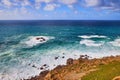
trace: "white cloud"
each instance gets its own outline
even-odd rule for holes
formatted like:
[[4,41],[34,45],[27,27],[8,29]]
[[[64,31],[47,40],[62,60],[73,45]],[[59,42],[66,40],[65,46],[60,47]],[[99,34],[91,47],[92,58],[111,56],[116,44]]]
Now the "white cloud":
[[23,0],[22,5],[23,6],[29,6],[30,4],[29,0]]
[[73,4],[77,2],[77,0],[60,0],[58,1],[64,4],[69,4],[67,5]]
[[52,0],[42,0],[43,2],[48,3],[54,1]]
[[47,4],[44,8],[45,11],[53,11],[55,8],[60,6],[61,5],[53,4]]
[[35,5],[35,9],[38,9],[36,10],[40,9],[41,5],[40,3],[36,3]]
[[113,9],[113,7],[109,6],[102,6],[101,9]]
[[51,11],[55,9],[55,8],[54,4],[49,4],[45,6],[44,9],[46,11]]
[[[35,0],[35,9],[38,9],[36,10],[40,9],[42,1],[43,2],[47,4],[51,2],[53,2],[53,0]],[[49,6],[50,6],[51,10],[54,6],[50,5],[48,5],[45,7],[45,10],[47,10]]]
[[[28,19],[26,20],[36,18],[34,14],[33,16],[30,12],[27,11],[27,14],[26,11],[23,13],[21,11],[26,9],[24,8],[20,9],[16,8],[13,10],[9,11],[5,11],[5,10],[1,12],[0,13],[0,20],[21,20]],[[37,17],[38,19],[38,16]]]
[[79,14],[78,13],[77,9],[76,11],[74,11],[75,14]]
[[28,12],[26,8],[25,7],[21,7],[21,9],[20,9],[22,14],[27,14]]
[[71,9],[74,9],[73,5],[69,5],[67,6]]
[[120,12],[120,9],[118,8],[114,8],[116,9],[112,9],[109,11],[116,12]]
[[54,0],[35,0],[36,3],[45,2],[45,3],[49,3],[53,1]]
[[85,6],[90,7],[98,6],[99,5],[101,0],[85,0]]
[[0,10],[0,13],[4,12],[2,11],[4,10]]
[[8,0],[3,0],[1,1],[5,6],[9,7],[12,6],[12,3]]

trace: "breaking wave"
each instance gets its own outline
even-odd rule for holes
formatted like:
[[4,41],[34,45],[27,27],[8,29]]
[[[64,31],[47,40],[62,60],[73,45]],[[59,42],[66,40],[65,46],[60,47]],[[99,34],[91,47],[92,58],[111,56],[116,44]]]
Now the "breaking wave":
[[107,36],[104,36],[100,35],[102,36],[98,35],[88,35],[90,36],[86,35],[81,35],[83,36],[77,36],[84,39],[97,38],[107,38]]
[[115,39],[115,40],[110,42],[110,44],[114,45],[112,46],[120,47],[120,39]]
[[87,46],[92,46],[96,47],[101,46],[105,43],[101,42],[97,43],[95,41],[91,40],[84,39],[86,40],[82,40],[81,39],[80,44],[83,44]]
[[[92,58],[99,58],[107,56],[115,55],[119,55],[120,53],[120,48],[119,50],[120,43],[120,39],[118,38],[112,41],[104,41],[107,39],[97,40],[97,41],[93,39],[87,38],[81,39],[81,41],[73,44],[71,42],[69,45],[63,44],[65,45],[58,44],[59,41],[54,42],[54,40],[53,41],[53,43],[43,45],[44,46],[48,46],[48,47],[44,49],[41,47],[36,47],[38,48],[34,50],[34,48],[32,47],[46,43],[55,38],[56,37],[48,36],[28,36],[28,35],[23,38],[19,37],[20,41],[14,45],[10,45],[12,46],[8,49],[3,51],[1,55],[0,56],[1,65],[0,68],[1,68],[0,73],[0,80],[14,80],[27,79],[33,76],[39,75],[39,74],[41,71],[54,69],[57,65],[65,65],[68,58],[78,59],[80,55],[85,55],[85,54],[91,57]],[[30,49],[26,50],[21,50],[21,49],[23,46],[30,47]],[[44,67],[42,66],[45,64],[48,66]],[[44,68],[43,70],[39,69],[42,67]],[[15,38],[16,41],[19,38]],[[20,48],[16,48],[17,45]],[[63,42],[64,43],[65,43],[64,39]],[[6,63],[8,64],[6,67]],[[75,41],[77,41],[76,39]],[[51,62],[52,60],[52,64]],[[59,38],[60,40],[60,37]],[[54,43],[56,44],[53,44]]]
[[41,44],[48,42],[50,39],[54,39],[54,37],[48,36],[32,36],[28,37],[28,38],[21,41],[20,43],[27,46],[27,47],[31,47]]

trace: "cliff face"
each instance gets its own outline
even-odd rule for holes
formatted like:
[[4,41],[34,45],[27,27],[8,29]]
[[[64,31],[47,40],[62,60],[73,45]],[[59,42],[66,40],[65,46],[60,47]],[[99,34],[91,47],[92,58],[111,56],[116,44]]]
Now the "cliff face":
[[82,77],[87,74],[93,71],[99,70],[97,68],[97,66],[101,65],[105,65],[109,63],[115,61],[119,61],[120,63],[120,56],[112,57],[114,56],[106,57],[105,57],[101,59],[89,59],[88,60],[89,56],[83,55],[81,56],[80,57],[80,58],[76,60],[71,59],[71,58],[67,60],[67,65],[60,65],[58,66],[54,69],[50,71],[45,71],[41,72],[39,76],[34,77],[28,80],[81,80],[81,76]]

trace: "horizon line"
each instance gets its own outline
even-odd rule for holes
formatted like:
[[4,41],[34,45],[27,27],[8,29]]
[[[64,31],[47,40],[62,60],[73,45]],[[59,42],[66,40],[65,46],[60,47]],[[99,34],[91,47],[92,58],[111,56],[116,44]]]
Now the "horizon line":
[[15,19],[17,20],[0,20],[1,21],[120,21],[120,20],[93,20],[95,19],[91,20],[79,20],[75,19],[77,20],[73,19],[74,20],[70,19],[53,19],[55,20],[49,19],[45,19],[41,20],[43,19],[37,19],[39,20],[35,19],[26,20],[28,19],[24,20],[19,20]]

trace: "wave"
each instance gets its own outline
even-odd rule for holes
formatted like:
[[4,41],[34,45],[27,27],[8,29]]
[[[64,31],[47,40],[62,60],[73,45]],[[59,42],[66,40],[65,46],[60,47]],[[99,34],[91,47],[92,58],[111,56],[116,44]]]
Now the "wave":
[[102,36],[98,35],[88,35],[90,36],[86,35],[81,35],[83,36],[77,36],[84,39],[97,38],[107,38],[107,36],[104,36],[100,35]]
[[24,45],[27,45],[27,47],[31,47],[41,44],[48,42],[50,39],[54,39],[54,37],[48,36],[32,36],[28,37],[28,38],[21,41],[20,43]]
[[[16,49],[13,50],[9,52],[5,52],[7,53],[11,53],[12,55],[8,55],[11,56],[15,56],[11,58],[10,62],[7,62],[11,65],[5,66],[5,63],[3,66],[1,65],[2,68],[0,74],[0,80],[14,80],[27,79],[31,77],[32,76],[40,75],[39,74],[40,72],[44,70],[49,70],[53,69],[58,65],[64,65],[66,64],[66,60],[69,58],[78,59],[80,55],[85,55],[85,54],[91,57],[92,58],[99,58],[107,56],[115,55],[119,55],[120,53],[120,49],[112,49],[109,47],[93,48],[81,46],[76,45],[72,46],[74,45],[68,45],[64,46],[55,46],[54,48],[50,46],[50,48],[44,50],[40,49],[35,50],[31,51],[25,52],[26,57],[22,58],[24,57],[20,56],[16,59],[16,57],[15,55],[12,54],[14,53],[16,52]],[[89,45],[95,46],[99,44],[95,42],[97,41],[88,40],[85,39],[81,41],[85,42],[84,41],[91,43],[88,45],[91,46]],[[39,69],[45,64],[47,64],[47,66],[50,66],[46,68],[45,68],[42,70]],[[49,39],[53,39],[53,37],[49,37]],[[54,58],[57,57],[57,59]],[[32,54],[34,55],[29,55]],[[32,66],[34,65],[35,67]],[[35,35],[34,37],[36,37]],[[29,36],[28,38],[30,38]],[[52,64],[51,62],[52,60]]]
[[120,39],[115,39],[114,41],[108,42],[114,46],[119,47],[120,47]]
[[104,44],[103,42],[99,43],[94,42],[96,41],[90,40],[84,39],[86,40],[82,40],[81,39],[80,44],[83,44],[87,46],[92,46],[96,47],[101,46]]

